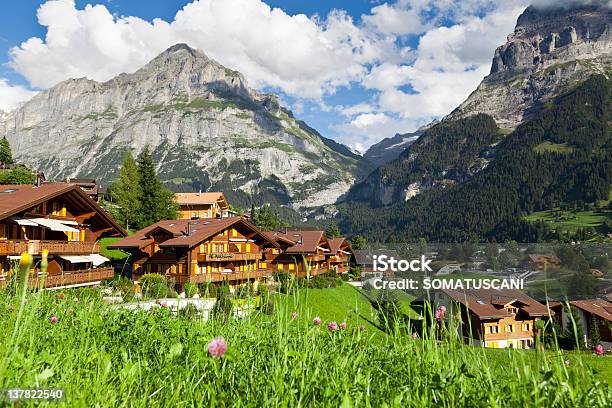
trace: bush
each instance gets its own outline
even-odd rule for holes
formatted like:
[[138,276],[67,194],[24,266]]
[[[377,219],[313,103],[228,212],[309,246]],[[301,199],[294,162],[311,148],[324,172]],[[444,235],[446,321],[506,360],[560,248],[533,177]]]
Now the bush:
[[239,286],[236,292],[236,297],[239,298],[245,299],[253,295],[252,285],[251,282],[247,282],[246,284]]
[[[143,297],[156,298],[162,298],[167,297],[169,292],[166,278],[164,275],[153,273],[143,275],[140,279]],[[175,296],[176,296],[176,292],[172,290]]]
[[340,277],[342,281],[346,282],[350,280],[350,277],[348,273],[343,273],[345,274],[341,274]]
[[110,286],[117,291],[120,291],[122,295],[124,301],[129,301],[133,300],[134,296],[134,284],[132,280],[126,277],[122,276],[117,276],[114,280],[110,282]]
[[199,291],[201,296],[205,298],[216,298],[217,296],[217,291],[218,293],[217,287],[214,283],[210,282],[205,282],[207,283],[201,283],[199,286]]
[[191,282],[187,282],[184,286],[184,291],[187,298],[191,298],[196,294],[198,293],[198,288],[197,284]]

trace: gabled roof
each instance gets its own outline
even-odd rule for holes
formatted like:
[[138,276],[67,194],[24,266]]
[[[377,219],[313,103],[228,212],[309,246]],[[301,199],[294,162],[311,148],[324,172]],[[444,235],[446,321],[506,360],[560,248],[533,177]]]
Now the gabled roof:
[[329,246],[331,255],[332,254],[336,254],[341,250],[344,245],[345,249],[347,246],[350,250],[350,244],[348,240],[345,239],[347,238],[341,237],[336,237],[338,238],[328,239]]
[[223,193],[221,192],[193,192],[189,193],[175,193],[175,197],[178,204],[184,206],[209,204],[218,203],[220,207],[226,209],[228,205]]
[[284,236],[279,232],[275,231],[263,231],[264,234],[267,235],[270,240],[274,240],[278,242],[281,245],[289,245],[291,246],[296,244],[296,242],[289,239]]
[[159,244],[162,247],[177,247],[192,248],[207,239],[218,234],[229,227],[240,226],[247,229],[253,233],[255,237],[268,242],[274,246],[279,246],[275,241],[271,240],[254,225],[247,220],[241,217],[229,217],[220,219],[176,220],[166,220],[156,223],[137,232],[133,235],[116,242],[109,246],[109,248],[116,249],[142,248],[147,245],[151,244],[154,240],[149,236],[154,230],[161,229],[173,235],[173,237]]
[[612,303],[606,300],[600,299],[592,299],[590,300],[578,300],[570,301],[571,304],[587,312],[598,316],[609,321],[612,321]]
[[296,244],[286,249],[285,253],[313,253],[317,252],[317,247],[322,244],[328,246],[327,241],[324,236],[324,231],[310,230],[290,230],[285,233],[278,233],[279,236],[294,242]]
[[69,195],[77,201],[84,207],[87,207],[96,212],[104,222],[108,224],[123,236],[127,235],[127,232],[103,209],[82,190],[77,184],[61,183],[44,183],[38,186],[32,184],[12,185],[0,185],[0,221],[33,208],[44,202],[63,195]]
[[548,316],[548,311],[545,305],[540,303],[518,290],[475,289],[459,290],[441,289],[444,293],[456,301],[464,305],[480,319],[498,319],[513,316],[502,306],[509,303],[520,302],[519,309],[523,310],[531,317],[535,317]]

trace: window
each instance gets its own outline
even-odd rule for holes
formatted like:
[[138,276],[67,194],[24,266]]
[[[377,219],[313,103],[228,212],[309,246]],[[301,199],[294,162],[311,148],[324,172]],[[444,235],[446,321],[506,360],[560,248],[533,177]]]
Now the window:
[[232,235],[233,237],[237,237],[238,233],[236,229],[232,229]]
[[487,347],[490,348],[498,348],[498,343],[497,341],[493,341],[491,342],[487,342]]
[[248,243],[245,245],[246,247],[245,251],[247,252],[251,252],[251,245],[252,244]]
[[514,332],[514,325],[510,324],[508,324],[506,328],[507,333],[511,333]]
[[523,331],[529,332],[531,327],[529,323],[524,323],[522,326]]
[[490,334],[494,334],[498,333],[498,326],[496,325],[490,325],[492,326],[488,326],[488,333]]

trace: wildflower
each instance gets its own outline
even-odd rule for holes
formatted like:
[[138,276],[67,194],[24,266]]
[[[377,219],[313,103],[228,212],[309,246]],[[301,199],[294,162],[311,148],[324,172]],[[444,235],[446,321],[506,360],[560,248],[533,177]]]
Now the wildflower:
[[569,366],[571,363],[572,362],[568,359],[564,361],[564,364],[567,366]]
[[58,296],[58,297],[60,300],[64,300],[65,299],[65,295],[64,293],[60,293]]
[[328,324],[328,329],[331,331],[336,331],[338,328],[338,324],[334,321],[333,321]]
[[347,326],[347,323],[346,322],[342,322],[340,323],[340,327],[342,330],[346,330]]
[[594,352],[598,355],[604,355],[605,351],[603,345],[599,344],[596,347],[595,345]]
[[416,340],[418,336],[416,332],[413,332],[412,335],[413,340]]
[[297,312],[292,312],[291,316],[291,320],[296,320],[298,316]]
[[361,332],[365,332],[366,328],[367,327],[363,324],[362,323],[359,327],[359,331]]
[[446,308],[445,306],[440,306],[435,312],[435,319],[438,321],[440,321],[444,319]]
[[216,337],[211,340],[208,344],[208,352],[211,356],[215,358],[219,358],[223,356],[226,352],[228,347],[226,342],[223,337]]
[[58,317],[56,315],[52,315],[49,320],[51,324],[56,325],[58,321]]
[[313,324],[316,325],[320,325],[322,321],[320,317],[318,316],[316,316],[313,320]]

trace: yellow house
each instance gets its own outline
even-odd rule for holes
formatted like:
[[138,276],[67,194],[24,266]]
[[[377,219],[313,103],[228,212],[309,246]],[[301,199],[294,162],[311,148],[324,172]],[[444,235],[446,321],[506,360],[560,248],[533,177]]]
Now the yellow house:
[[224,218],[236,215],[229,209],[229,205],[222,192],[199,192],[197,193],[176,193],[175,198],[179,207],[179,219],[212,218]]

